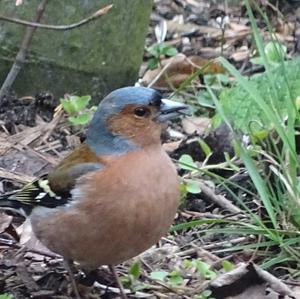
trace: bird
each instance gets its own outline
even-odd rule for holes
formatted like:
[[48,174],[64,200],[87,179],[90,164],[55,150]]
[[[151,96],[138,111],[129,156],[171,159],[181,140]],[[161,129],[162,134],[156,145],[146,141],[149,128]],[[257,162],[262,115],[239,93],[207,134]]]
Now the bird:
[[95,269],[102,265],[114,266],[138,255],[159,241],[168,230],[174,219],[180,199],[179,182],[175,165],[162,147],[160,138],[164,122],[186,113],[188,105],[166,99],[156,90],[145,87],[124,87],[115,90],[106,96],[100,103],[89,125],[84,142],[60,162],[53,170],[15,192],[0,196],[0,208],[16,209],[29,219],[34,233],[38,240],[50,250],[60,255],[67,261],[75,261],[84,269]]

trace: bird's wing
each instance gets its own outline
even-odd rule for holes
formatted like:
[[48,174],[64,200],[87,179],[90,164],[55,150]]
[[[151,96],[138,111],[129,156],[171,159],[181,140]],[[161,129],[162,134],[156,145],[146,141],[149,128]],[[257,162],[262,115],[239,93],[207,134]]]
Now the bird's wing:
[[[4,208],[19,210],[23,214],[29,215],[34,207],[38,206],[42,206],[50,208],[54,208],[65,204],[72,200],[71,190],[75,184],[76,180],[84,174],[104,168],[104,164],[93,162],[88,162],[84,163],[80,163],[75,166],[71,166],[66,170],[57,172],[53,171],[52,177],[60,180],[67,182],[67,184],[61,184],[55,185],[57,190],[53,190],[50,179],[47,174],[34,181],[24,186],[22,189],[12,193],[6,194],[0,196],[0,208]],[[62,185],[64,189],[60,190],[57,186]],[[71,189],[66,189],[68,185]]]

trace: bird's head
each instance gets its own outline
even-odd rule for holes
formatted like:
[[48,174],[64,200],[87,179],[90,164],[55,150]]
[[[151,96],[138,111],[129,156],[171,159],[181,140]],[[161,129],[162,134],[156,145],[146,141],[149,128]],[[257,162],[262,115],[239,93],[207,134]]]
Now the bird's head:
[[[160,93],[150,88],[140,87],[126,87],[115,90],[103,99],[96,111],[87,134],[87,142],[92,146],[97,143],[100,146],[105,146],[104,142],[109,143],[111,140],[117,147],[117,142],[124,143],[137,147],[142,147],[160,142],[160,138],[162,123],[183,113],[188,109],[186,105],[169,100],[163,99]],[[100,143],[96,142],[99,138]]]

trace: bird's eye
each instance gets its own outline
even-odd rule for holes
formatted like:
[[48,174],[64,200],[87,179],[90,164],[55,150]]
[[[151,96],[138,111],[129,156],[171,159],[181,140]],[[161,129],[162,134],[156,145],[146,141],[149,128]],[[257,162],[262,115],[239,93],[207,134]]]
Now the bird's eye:
[[137,107],[139,108],[135,108],[134,113],[136,116],[141,117],[146,117],[150,114],[150,110],[148,108],[144,107]]

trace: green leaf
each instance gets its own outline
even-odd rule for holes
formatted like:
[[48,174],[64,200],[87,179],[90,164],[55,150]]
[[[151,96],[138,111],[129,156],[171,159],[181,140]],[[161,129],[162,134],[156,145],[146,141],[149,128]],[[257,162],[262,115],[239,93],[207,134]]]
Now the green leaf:
[[154,44],[154,45],[148,48],[147,47],[147,52],[156,58],[159,58],[161,49],[161,46],[158,44]]
[[234,265],[230,262],[226,260],[222,261],[222,266],[226,273],[227,272],[232,271],[234,269]]
[[61,103],[63,108],[68,114],[72,114],[76,113],[76,107],[75,107],[73,102],[72,102],[67,99],[65,99],[61,98],[60,100],[60,104]]
[[212,295],[212,291],[210,290],[206,290],[202,292],[201,295],[203,299],[212,299],[214,298],[210,297]]
[[90,121],[91,117],[91,113],[84,113],[79,115],[73,116],[71,116],[68,118],[70,122],[76,125],[84,125],[88,123]]
[[184,268],[192,268],[193,265],[191,260],[186,259],[184,260],[183,260],[182,264]]
[[87,95],[88,96],[81,96],[83,97],[76,96],[72,95],[74,96],[70,96],[67,98],[61,98],[60,101],[65,111],[69,114],[74,114],[80,112],[81,112],[84,110],[91,99],[91,96]]
[[176,271],[172,271],[169,275],[169,279],[168,281],[171,285],[178,286],[176,285],[181,285],[184,281],[181,275]]
[[267,57],[270,61],[275,63],[279,63],[285,58],[287,51],[287,47],[280,43],[276,42],[269,42],[265,47],[265,52]]
[[258,130],[256,131],[252,134],[250,136],[253,143],[254,144],[256,144],[258,142],[262,142],[269,134],[270,133],[266,130]]
[[208,264],[199,260],[195,260],[194,259],[193,264],[200,273],[204,275],[208,272],[211,266]]
[[161,281],[164,281],[168,274],[168,272],[164,271],[153,271],[150,273],[150,277],[153,279]]
[[13,296],[9,294],[1,294],[0,297],[0,299],[13,299]]
[[253,64],[260,65],[264,65],[264,62],[262,58],[260,57],[254,57],[250,59],[250,62]]
[[174,55],[178,54],[178,52],[176,48],[171,46],[168,46],[164,48],[162,52],[164,55],[168,56],[172,57],[170,56],[176,56]]
[[[272,74],[275,82],[275,93],[272,87],[267,73],[258,74],[253,76],[248,80],[241,76],[237,78],[239,83],[233,88],[222,91],[220,95],[220,103],[227,119],[234,124],[234,127],[241,130],[245,133],[253,134],[257,131],[273,129],[274,125],[274,119],[276,115],[280,115],[281,119],[286,119],[288,115],[287,108],[290,104],[292,99],[296,99],[300,94],[300,58],[295,59],[284,63],[284,69],[281,65],[272,70]],[[220,123],[220,116],[219,112],[215,115],[214,124],[215,125]],[[246,84],[248,89],[244,89]],[[226,66],[231,67],[227,63]],[[256,99],[254,99],[254,94]]]
[[178,161],[179,163],[179,165],[182,169],[187,170],[195,170],[196,167],[197,169],[197,166],[195,162],[194,162],[192,157],[189,155],[185,154],[183,155],[182,155]]
[[221,74],[216,74],[217,79],[224,84],[228,84],[230,83],[230,79],[228,75],[226,74],[225,74],[219,73]]
[[203,140],[201,138],[199,141],[200,146],[204,153],[205,153],[206,157],[210,156],[212,153],[212,151],[208,144]]
[[296,108],[299,112],[300,108],[300,96],[297,96],[295,102]]
[[193,194],[197,194],[201,192],[201,190],[199,182],[198,182],[194,180],[186,180],[186,188],[187,192]]
[[94,112],[96,111],[98,107],[97,106],[93,106],[89,108],[89,111]]
[[88,104],[91,99],[91,96],[87,95],[86,96],[76,97],[74,97],[74,100],[73,100],[73,96],[71,97],[71,101],[73,101],[74,101],[74,104],[77,112],[80,112],[84,110]]
[[205,85],[207,85],[211,86],[215,84],[216,80],[216,76],[213,74],[207,74],[204,76],[203,77]]
[[151,58],[148,62],[148,68],[152,70],[157,68],[158,66],[158,62],[160,61],[156,58]]
[[138,279],[141,273],[140,272],[140,264],[138,262],[134,262],[136,263],[133,263],[128,272],[131,275],[136,279]]
[[197,95],[197,100],[200,105],[204,107],[213,108],[215,108],[215,106],[211,97],[208,91],[204,90],[201,90]]
[[168,45],[164,43],[159,43],[161,44],[155,44],[147,49],[147,52],[157,59],[162,55],[169,56],[175,56],[178,52],[176,48],[170,45]]
[[210,270],[211,266],[208,264],[202,261],[198,260],[194,260],[194,264],[199,273],[205,278],[208,279],[213,279],[218,275],[215,272]]

